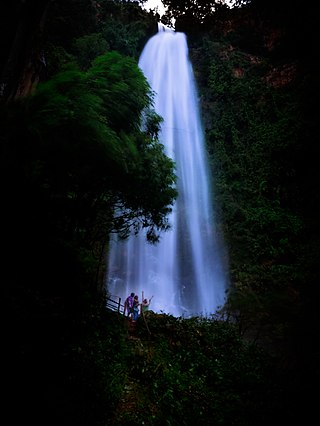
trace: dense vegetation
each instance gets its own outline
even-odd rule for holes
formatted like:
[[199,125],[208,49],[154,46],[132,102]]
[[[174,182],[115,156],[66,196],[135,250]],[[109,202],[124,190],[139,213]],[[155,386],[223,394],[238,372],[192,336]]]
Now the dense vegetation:
[[[195,1],[162,1],[169,9],[163,21],[167,23],[174,17],[177,30],[186,32],[199,91],[208,151],[210,155],[219,226],[229,252],[231,286],[228,301],[219,317],[184,319],[150,313],[146,319],[140,318],[135,330],[128,329],[126,319],[105,311],[103,289],[109,232],[117,232],[126,237],[131,226],[137,233],[144,226],[152,243],[157,240],[159,230],[168,228],[166,217],[176,197],[174,165],[165,155],[156,137],[161,119],[152,109],[152,94],[136,62],[147,39],[156,31],[157,14],[142,10],[138,2],[90,0],[14,1],[6,6],[1,17],[1,98],[2,264],[1,273],[6,332],[4,338],[6,404],[11,423],[29,419],[33,424],[88,425],[122,424],[213,425],[264,425],[276,420],[294,424],[299,414],[312,414],[312,384],[318,381],[316,341],[319,334],[318,294],[319,208],[315,96],[318,80],[316,69],[315,21],[312,6],[301,1],[236,1],[234,10],[219,2]],[[141,113],[146,124],[141,130]]]

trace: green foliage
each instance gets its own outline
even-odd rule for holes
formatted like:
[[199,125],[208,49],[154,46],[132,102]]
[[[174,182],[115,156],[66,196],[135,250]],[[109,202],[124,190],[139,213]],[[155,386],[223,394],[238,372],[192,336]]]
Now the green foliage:
[[111,128],[115,129],[117,132],[135,130],[139,129],[141,122],[141,113],[144,108],[151,104],[151,96],[148,92],[148,84],[143,75],[139,70],[135,61],[128,58],[123,58],[118,52],[114,52],[107,55],[96,58],[87,74],[88,83],[92,91],[99,94],[103,101],[107,122]]
[[73,48],[72,50],[77,58],[79,64],[82,69],[88,69],[95,58],[107,52],[110,48],[109,44],[102,35],[101,33],[91,33],[75,40],[73,44]]
[[[57,50],[68,52],[73,55],[82,70],[86,70],[91,66],[91,62],[98,56],[115,50],[124,55],[133,57],[137,60],[148,38],[157,31],[157,18],[153,12],[148,12],[140,7],[139,2],[115,1],[106,1],[92,2],[88,0],[75,0],[67,4],[61,1],[56,1],[49,9],[46,22],[45,54],[48,65],[47,69],[47,78],[52,76],[61,69],[62,63],[57,56]],[[76,19],[81,13],[81,22]]]
[[74,57],[63,48],[64,47],[52,45],[48,43],[47,48],[50,53],[47,58],[47,72],[48,76],[51,76],[56,74],[64,67],[69,63],[73,61],[74,61]]
[[[237,268],[232,259],[237,259],[235,263],[255,265],[276,264],[284,268],[297,264],[299,253],[298,242],[301,238],[305,228],[298,206],[300,195],[299,181],[295,177],[298,171],[297,154],[300,144],[299,139],[303,126],[295,87],[273,88],[267,81],[270,66],[267,58],[255,57],[251,54],[230,48],[229,43],[204,41],[206,56],[209,63],[209,73],[206,81],[201,82],[206,88],[203,94],[206,106],[211,113],[205,111],[205,116],[212,117],[213,112],[215,119],[206,121],[208,146],[215,177],[215,195],[228,229],[226,234],[231,256],[231,269]],[[269,273],[265,271],[260,276],[259,283],[265,285]],[[252,285],[257,286],[257,277],[252,268]],[[274,278],[270,270],[269,281],[270,286]]]
[[[157,141],[156,134],[150,135],[140,130],[142,111],[152,105],[152,96],[146,80],[133,59],[122,57],[119,53],[111,52],[106,55],[98,57],[86,73],[81,72],[74,66],[69,66],[51,80],[39,86],[37,91],[31,99],[26,102],[28,113],[28,127],[35,152],[36,178],[55,206],[58,201],[63,215],[57,221],[63,232],[74,233],[88,242],[94,237],[93,227],[98,216],[105,231],[117,230],[127,233],[132,225],[139,230],[139,221],[145,227],[150,229],[150,238],[155,238],[157,228],[167,228],[166,216],[170,209],[170,205],[176,194],[174,188],[173,163],[165,156],[163,148]],[[150,111],[147,128],[151,128],[152,119],[157,124],[158,117]],[[118,213],[123,206],[123,214],[112,220],[113,210],[117,205]]]
[[[92,311],[90,316],[82,317],[85,321],[81,328],[81,335],[68,342],[65,361],[69,372],[64,388],[66,400],[71,405],[64,408],[70,412],[72,420],[81,425],[94,424],[102,424],[117,407],[118,401],[123,395],[124,378],[127,374],[126,370],[127,354],[128,347],[123,329],[123,320],[103,310]],[[72,401],[67,397],[68,393],[72,393]],[[58,419],[63,422],[63,418]]]
[[141,46],[141,39],[144,39],[145,35],[146,29],[142,24],[138,22],[134,22],[124,23],[111,17],[110,17],[103,27],[102,30],[103,37],[109,42],[112,50],[117,50],[123,54],[138,58],[140,52]]
[[[114,421],[121,425],[129,420],[134,424],[160,425],[164,421],[171,425],[188,425],[192,424],[215,425],[255,425],[259,418],[260,424],[268,424],[268,411],[275,403],[277,395],[270,393],[274,389],[269,376],[270,358],[254,345],[247,344],[240,338],[236,327],[230,323],[213,319],[194,318],[190,319],[175,318],[167,315],[156,315],[150,312],[145,316],[148,327],[141,317],[137,324],[137,335],[139,339],[132,342],[130,346],[130,356],[127,360],[128,375],[125,382],[131,385],[124,388],[121,409],[116,411]],[[132,392],[129,397],[124,396],[130,388]],[[264,402],[261,408],[261,397]]]
[[167,7],[168,11],[165,15],[169,15],[172,18],[178,19],[182,16],[186,16],[190,17],[193,16],[194,22],[203,22],[207,18],[212,16],[216,10],[222,7],[228,7],[223,4],[224,3],[219,1],[197,0],[188,0],[183,2],[176,0],[163,0],[162,2],[165,7]]
[[149,36],[157,30],[157,22],[156,17],[152,12],[148,12],[140,7],[139,2],[115,1],[100,1],[97,10],[97,29],[101,35],[107,42],[111,50],[115,50],[124,55],[131,56],[137,60]]

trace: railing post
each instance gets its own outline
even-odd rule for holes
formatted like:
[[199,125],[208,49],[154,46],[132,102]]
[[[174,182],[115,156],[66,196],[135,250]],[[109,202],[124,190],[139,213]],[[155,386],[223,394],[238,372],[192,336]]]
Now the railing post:
[[120,313],[121,299],[121,297],[119,297],[118,308],[118,313]]

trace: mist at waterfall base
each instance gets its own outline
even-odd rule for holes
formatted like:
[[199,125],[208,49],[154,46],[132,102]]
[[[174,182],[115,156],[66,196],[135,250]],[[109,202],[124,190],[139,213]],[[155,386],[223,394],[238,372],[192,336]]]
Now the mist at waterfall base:
[[188,56],[187,35],[160,27],[158,33],[149,39],[140,57],[139,65],[156,95],[154,105],[156,112],[164,118],[159,137],[165,148],[166,155],[175,160],[176,166],[178,196],[169,219],[172,228],[160,235],[160,242],[155,245],[147,242],[144,232],[130,236],[128,240],[117,240],[116,236],[111,237],[108,263],[107,292],[110,296],[121,297],[122,304],[131,292],[137,293],[141,302],[142,292],[147,299],[153,296],[150,309],[157,313],[165,313],[176,317],[211,316],[224,304],[227,284],[226,275],[225,256],[217,234],[212,204],[209,173],[192,66]]

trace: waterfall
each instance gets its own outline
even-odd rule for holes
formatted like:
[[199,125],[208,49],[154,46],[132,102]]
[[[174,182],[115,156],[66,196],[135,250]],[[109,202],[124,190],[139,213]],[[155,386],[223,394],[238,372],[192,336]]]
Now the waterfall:
[[165,147],[166,154],[175,161],[176,167],[178,196],[170,216],[171,229],[160,236],[160,242],[154,245],[147,242],[144,234],[129,237],[125,242],[112,237],[108,262],[108,279],[107,286],[108,294],[121,297],[123,301],[130,292],[135,292],[141,298],[142,290],[147,298],[153,297],[150,307],[154,312],[186,317],[201,315],[209,316],[224,304],[227,284],[225,269],[223,263],[224,256],[217,233],[214,216],[208,165],[198,104],[196,86],[191,63],[189,59],[186,35],[169,29],[160,24],[158,33],[149,39],[140,57],[139,65],[156,95],[154,103],[155,111],[164,118],[160,132],[160,140]]

